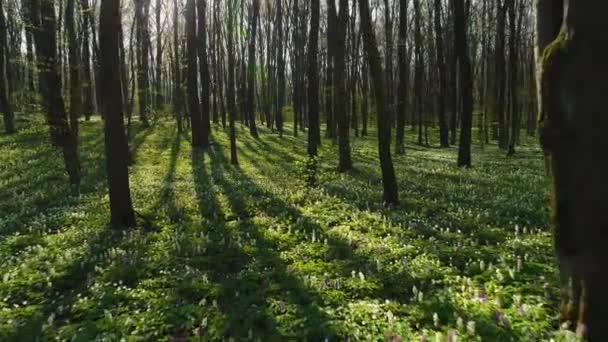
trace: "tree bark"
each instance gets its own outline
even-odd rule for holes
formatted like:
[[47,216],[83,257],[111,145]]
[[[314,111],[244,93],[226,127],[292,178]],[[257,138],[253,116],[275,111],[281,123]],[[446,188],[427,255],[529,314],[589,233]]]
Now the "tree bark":
[[3,0],[0,0],[0,111],[3,115],[4,127],[6,134],[12,134],[16,132],[14,121],[14,115],[8,97],[8,86],[6,76],[6,67],[5,56],[8,56],[7,49],[7,31],[6,22],[3,11]]
[[192,148],[204,148],[205,146],[202,121],[200,111],[198,93],[197,44],[196,29],[197,31],[196,20],[196,7],[195,0],[188,0],[186,3],[186,15],[187,63],[187,86],[188,108],[190,114],[190,118],[192,130]]
[[346,77],[346,32],[348,21],[348,0],[340,0],[339,4],[340,6],[339,13],[336,13],[335,4],[333,0],[328,0],[328,14],[334,23],[334,36],[333,40],[334,44],[334,112],[338,122],[339,163],[338,168],[338,172],[345,172],[352,169],[352,161],[350,152],[349,129],[348,115],[346,110],[347,102],[347,94],[345,81]]
[[54,145],[62,149],[63,157],[70,183],[76,185],[80,183],[80,164],[77,140],[77,136],[69,125],[64,103],[61,93],[61,79],[57,63],[56,28],[54,2],[50,1],[31,0],[32,4],[35,32],[35,40],[39,73],[40,90],[47,116],[51,139]]
[[460,75],[459,75],[462,103],[461,126],[458,159],[458,167],[471,167],[471,136],[472,122],[473,100],[473,84],[471,74],[471,68],[467,41],[466,18],[464,5],[463,1],[455,1],[454,5],[455,31],[455,50],[458,57]]
[[361,19],[361,30],[373,81],[377,108],[378,144],[379,155],[382,173],[383,189],[383,198],[385,206],[393,206],[399,203],[398,187],[392,160],[390,147],[391,139],[391,130],[386,98],[384,90],[384,79],[380,56],[377,45],[372,23],[371,15],[368,0],[358,0]]
[[105,101],[103,101],[105,148],[106,153],[107,175],[110,201],[111,223],[118,226],[131,227],[135,226],[135,217],[130,193],[128,169],[129,148],[124,126],[120,74],[119,42],[121,22],[120,13],[120,0],[102,0],[100,12],[100,34],[99,38],[100,42],[101,85]]
[[399,39],[398,53],[399,63],[399,75],[398,100],[396,134],[396,152],[399,156],[405,153],[404,139],[405,131],[405,120],[407,113],[407,89],[409,81],[408,73],[409,63],[407,56],[407,26],[408,0],[400,0]]
[[310,29],[308,49],[308,100],[309,120],[308,143],[308,152],[309,156],[313,157],[317,155],[318,143],[320,138],[319,111],[319,86],[318,63],[318,50],[320,11],[320,0],[311,0],[311,10]]
[[256,109],[255,106],[255,84],[256,68],[255,64],[256,60],[255,55],[258,21],[260,9],[259,0],[253,0],[253,12],[251,24],[251,35],[249,43],[248,59],[248,74],[247,97],[247,113],[249,122],[250,134],[257,139],[258,136],[255,114]]
[[227,32],[228,36],[227,42],[228,46],[228,95],[229,127],[231,158],[231,165],[238,165],[238,160],[236,142],[236,137],[235,118],[237,110],[235,100],[235,52],[234,35],[235,17],[234,0],[229,0],[228,17],[228,28]]
[[69,113],[71,129],[76,136],[78,136],[78,119],[82,112],[82,86],[80,76],[80,56],[78,48],[74,16],[75,4],[75,0],[67,0],[65,18],[65,24],[68,37],[68,61],[70,73],[70,109]]
[[605,176],[608,171],[608,162],[602,156],[608,146],[605,84],[608,80],[608,63],[604,57],[608,41],[605,14],[608,10],[608,3],[604,1],[570,1],[563,15],[563,25],[560,33],[555,36],[562,14],[560,1],[540,1],[537,5],[538,17],[538,49],[542,52],[546,42],[555,39],[544,50],[541,63],[540,137],[553,183],[553,213],[555,229],[555,243],[562,276],[572,280],[573,284],[583,282],[583,293],[572,292],[571,301],[581,305],[580,315],[572,309],[570,320],[579,321],[589,341],[604,341],[608,336],[608,326],[605,321],[608,316],[608,296],[605,291],[608,281],[608,271],[605,266],[608,261],[607,237],[608,209],[605,198],[608,191],[608,183]]
[[207,0],[197,0],[197,6],[198,42],[198,47],[199,69],[201,85],[201,102],[200,109],[202,124],[202,130],[201,135],[203,148],[209,145],[210,124],[210,83],[209,66],[207,48],[207,19],[206,15],[207,9]]
[[438,110],[439,125],[440,133],[440,147],[449,147],[449,137],[448,126],[445,107],[445,100],[447,84],[444,55],[443,32],[441,23],[442,11],[442,0],[434,0],[434,10],[435,14],[434,19],[434,23],[436,42],[437,61],[439,78]]

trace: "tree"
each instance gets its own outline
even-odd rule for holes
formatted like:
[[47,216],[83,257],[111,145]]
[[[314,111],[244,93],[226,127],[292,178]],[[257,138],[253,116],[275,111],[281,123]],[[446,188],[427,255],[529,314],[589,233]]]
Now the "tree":
[[445,100],[447,84],[444,56],[443,39],[443,31],[441,23],[442,11],[442,0],[434,0],[434,21],[436,44],[437,62],[439,77],[438,111],[440,135],[440,147],[449,147],[449,137],[448,126],[445,107]]
[[311,0],[311,9],[310,28],[308,50],[308,100],[309,120],[308,143],[308,153],[311,158],[317,155],[318,142],[320,138],[319,115],[320,106],[319,101],[319,87],[318,64],[318,50],[320,11],[320,0]]
[[283,109],[285,98],[285,66],[283,42],[283,0],[276,0],[277,8],[277,49],[276,53],[277,79],[277,105],[275,109],[275,124],[280,136],[283,134]]
[[231,154],[231,165],[238,165],[238,160],[236,142],[236,137],[235,118],[237,110],[235,100],[235,45],[234,40],[235,32],[234,34],[235,18],[235,0],[228,0],[228,23],[227,21],[228,28],[227,33],[228,37],[227,41],[228,49],[228,89],[227,93],[228,99],[229,123],[230,146]]
[[14,124],[14,115],[11,108],[8,96],[8,87],[6,75],[5,57],[7,53],[7,33],[6,22],[3,11],[3,0],[0,0],[0,111],[3,115],[4,127],[7,134],[15,133],[16,130]]
[[415,105],[418,128],[418,144],[423,146],[422,124],[423,126],[423,100],[424,78],[424,68],[423,43],[423,39],[421,29],[421,17],[420,0],[414,0],[413,3],[414,7],[415,47],[414,85]]
[[81,35],[82,39],[82,52],[81,56],[82,64],[82,81],[83,103],[83,114],[88,122],[94,111],[94,97],[92,84],[90,42],[90,33],[89,29],[91,24],[88,16],[89,7],[88,0],[81,0],[81,7],[83,12],[81,29],[82,29]]
[[163,104],[162,81],[163,55],[163,29],[161,21],[161,13],[163,4],[161,0],[156,0],[155,8],[156,34],[156,59],[155,92],[155,102],[156,108],[160,108]]
[[82,87],[80,75],[80,56],[78,48],[74,16],[75,0],[67,0],[65,16],[65,24],[68,37],[68,61],[70,72],[70,109],[69,113],[71,130],[72,129],[75,135],[78,135],[78,119],[82,112]]
[[605,83],[608,79],[608,61],[604,58],[608,39],[605,33],[608,2],[603,1],[569,2],[566,13],[562,12],[563,2],[542,0],[537,3],[537,49],[544,52],[540,61],[540,138],[553,184],[553,214],[555,229],[555,243],[562,276],[572,280],[573,286],[582,284],[582,291],[573,292],[571,300],[580,311],[570,311],[572,321],[577,321],[585,328],[588,341],[604,341],[608,336],[608,326],[605,321],[608,316],[608,296],[605,290],[608,283],[608,271],[605,266],[608,259],[606,223],[608,183],[605,178],[608,168],[608,163],[605,158],[600,157],[608,147]]
[[345,172],[352,169],[352,161],[350,152],[349,129],[349,122],[346,108],[347,104],[346,77],[346,32],[348,21],[348,0],[339,0],[339,13],[337,13],[334,0],[328,0],[328,16],[334,24],[333,37],[334,51],[334,83],[334,113],[337,119],[338,127],[339,159],[338,172]]
[[70,126],[61,92],[61,79],[57,62],[56,29],[54,2],[50,1],[31,0],[32,19],[35,30],[35,41],[39,74],[40,89],[52,143],[62,149],[63,157],[70,183],[76,185],[80,183],[80,162],[78,150],[77,133]]
[[210,88],[210,83],[209,66],[207,50],[207,22],[206,18],[207,6],[207,0],[197,0],[198,32],[198,47],[199,67],[201,86],[201,106],[202,134],[201,134],[203,146],[208,146],[209,142],[210,126]]
[[390,206],[399,204],[398,188],[390,150],[391,135],[390,118],[384,88],[384,79],[380,57],[373,28],[370,10],[368,0],[358,0],[361,19],[361,28],[364,44],[373,81],[376,100],[377,110],[378,144],[380,163],[382,172],[383,192],[383,198],[385,205]]
[[497,3],[497,28],[495,56],[496,100],[495,114],[498,120],[498,131],[499,147],[506,150],[508,142],[508,130],[505,116],[506,98],[506,86],[505,37],[506,15],[508,2],[513,0],[499,0]]
[[188,108],[190,114],[190,118],[192,130],[192,148],[202,148],[206,147],[206,143],[204,139],[204,131],[200,111],[198,93],[197,44],[197,40],[196,33],[197,29],[196,22],[196,9],[195,0],[187,0],[186,5],[186,16],[187,68],[187,86]]
[[123,106],[121,94],[119,46],[120,26],[120,0],[102,0],[100,12],[100,28],[99,33],[101,76],[101,83],[104,100],[102,104],[105,121],[104,128],[107,174],[110,201],[111,223],[118,226],[131,227],[135,225],[135,219],[130,192],[128,169],[129,149],[123,119]]
[[181,83],[181,75],[180,60],[179,47],[180,43],[179,38],[179,28],[178,11],[179,13],[178,4],[178,0],[173,1],[174,6],[173,21],[173,70],[174,75],[173,84],[173,109],[175,112],[177,120],[177,126],[178,132],[181,132],[183,128],[182,117],[183,117],[182,108],[183,97]]
[[260,9],[259,0],[253,0],[253,13],[251,21],[251,35],[249,43],[248,60],[247,104],[247,109],[250,132],[252,136],[257,138],[258,136],[257,128],[255,118],[255,100],[254,102],[255,88],[256,62],[255,53],[258,21]]
[[149,125],[148,116],[148,112],[149,70],[149,61],[148,57],[149,47],[149,24],[148,17],[150,0],[135,0],[135,16],[137,35],[137,46],[138,58],[137,69],[138,91],[139,107],[140,119],[145,126]]
[[398,103],[397,113],[396,140],[396,154],[405,154],[404,139],[405,120],[407,113],[407,91],[409,80],[409,63],[407,55],[407,14],[408,0],[400,0],[400,9],[398,35],[399,43],[398,47],[399,69]]
[[471,74],[471,68],[467,38],[465,7],[463,1],[454,1],[454,7],[455,29],[455,51],[458,57],[459,65],[459,72],[460,90],[462,105],[460,138],[459,144],[458,163],[459,167],[471,167],[471,136],[472,122],[473,100],[473,86]]

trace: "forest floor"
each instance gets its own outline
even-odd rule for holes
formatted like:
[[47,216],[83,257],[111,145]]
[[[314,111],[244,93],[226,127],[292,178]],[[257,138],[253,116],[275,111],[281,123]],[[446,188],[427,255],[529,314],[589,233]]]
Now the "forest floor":
[[520,146],[515,157],[509,158],[494,145],[473,148],[473,169],[463,171],[455,166],[457,148],[441,149],[416,146],[408,129],[407,155],[394,157],[402,204],[391,211],[382,207],[380,170],[375,136],[352,139],[354,170],[346,175],[336,173],[337,147],[325,139],[319,155],[318,187],[310,190],[306,185],[306,137],[293,138],[289,129],[283,139],[263,129],[260,140],[251,138],[246,128],[238,128],[239,169],[230,165],[227,135],[219,128],[211,138],[216,142],[209,152],[192,154],[188,135],[177,135],[174,123],[160,121],[146,130],[137,125],[132,139],[136,163],[130,168],[132,197],[137,211],[146,218],[139,227],[124,234],[108,226],[109,209],[105,172],[102,125],[99,121],[82,124],[82,184],[79,190],[68,187],[59,153],[49,145],[46,130],[41,123],[10,137],[0,135],[0,340],[28,341],[41,336],[46,339],[130,341],[147,340],[225,339],[262,341],[285,340],[379,340],[398,335],[404,342],[457,335],[459,341],[532,341],[567,338],[568,332],[557,329],[558,280],[548,220],[549,183],[545,176],[541,152],[533,139]]

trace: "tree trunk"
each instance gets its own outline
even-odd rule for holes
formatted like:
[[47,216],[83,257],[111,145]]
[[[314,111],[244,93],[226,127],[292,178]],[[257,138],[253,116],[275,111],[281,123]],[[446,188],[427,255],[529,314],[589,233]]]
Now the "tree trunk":
[[69,178],[70,183],[76,185],[80,183],[80,163],[78,150],[77,137],[74,131],[70,128],[61,92],[61,80],[56,57],[57,48],[56,43],[56,27],[54,5],[52,1],[32,0],[33,24],[35,28],[35,40],[39,73],[40,89],[50,131],[51,140],[54,145],[62,149],[64,161]]
[[442,4],[441,0],[434,0],[434,11],[435,13],[434,22],[436,42],[437,60],[439,79],[438,110],[440,134],[440,147],[449,147],[449,139],[448,126],[445,107],[445,100],[447,84],[444,55],[443,32],[441,23],[442,9]]
[[398,53],[399,63],[399,75],[398,100],[396,134],[396,153],[400,155],[405,153],[404,141],[405,129],[405,120],[407,113],[407,89],[409,81],[408,73],[409,63],[407,59],[407,24],[408,0],[400,0],[399,39]]
[[275,109],[275,124],[280,136],[283,134],[283,110],[285,94],[285,67],[283,41],[283,0],[276,0],[277,8],[277,52],[276,50],[277,58],[277,106]]
[[157,109],[161,108],[163,103],[162,82],[163,55],[163,46],[162,41],[163,35],[163,31],[161,27],[161,16],[162,4],[161,0],[156,0],[155,16],[156,22],[156,31],[157,36],[156,39],[156,59],[155,100],[155,104]]
[[238,160],[236,142],[236,137],[235,118],[237,110],[235,100],[235,52],[234,35],[235,17],[234,0],[229,0],[228,17],[228,28],[227,32],[228,36],[227,42],[228,46],[228,94],[229,128],[231,156],[231,165],[238,165]]
[[318,50],[320,11],[320,0],[311,0],[311,8],[310,29],[308,49],[308,100],[309,120],[308,143],[308,153],[311,158],[317,155],[318,143],[320,138],[319,111],[319,86],[318,63]]
[[421,31],[421,19],[420,0],[414,0],[415,44],[415,81],[414,79],[415,104],[418,128],[418,144],[423,146],[423,108],[424,68],[423,43],[423,39]]
[[368,0],[358,0],[359,4],[361,20],[361,30],[373,81],[377,108],[378,146],[382,174],[383,188],[383,199],[386,206],[398,205],[399,201],[398,187],[392,160],[390,147],[391,139],[391,127],[389,119],[389,114],[384,89],[384,77],[379,53],[373,28],[370,10]]
[[258,136],[255,114],[256,109],[255,106],[255,81],[256,71],[255,60],[256,62],[255,53],[257,32],[259,13],[259,0],[253,0],[253,14],[251,24],[251,35],[249,43],[248,62],[248,74],[247,97],[247,109],[250,132],[253,137],[257,138]]
[[[94,104],[91,69],[90,36],[90,24],[89,15],[85,13],[82,17],[82,30],[81,34],[82,40],[82,81],[83,103],[83,114],[88,122],[94,111]],[[88,0],[81,0],[81,7],[83,12],[90,10],[89,7]]]
[[192,131],[192,148],[202,148],[206,147],[204,139],[203,129],[200,111],[198,93],[197,47],[196,27],[196,7],[195,0],[188,0],[186,3],[186,15],[187,63],[187,86],[188,108],[190,116]]
[[608,219],[605,197],[608,192],[608,183],[605,179],[608,168],[605,158],[600,157],[608,147],[608,118],[605,107],[605,85],[608,80],[608,63],[605,58],[607,42],[605,14],[608,10],[608,3],[604,1],[569,2],[561,32],[555,35],[562,17],[561,1],[539,1],[537,5],[537,47],[541,52],[551,39],[555,39],[544,51],[542,61],[539,104],[541,109],[540,137],[553,183],[554,191],[553,204],[555,231],[555,241],[562,277],[571,280],[574,287],[582,282],[584,291],[572,291],[570,299],[576,307],[581,306],[580,315],[574,310],[568,310],[572,317],[565,317],[573,321],[579,321],[581,330],[585,330],[588,341],[604,341],[608,336],[608,326],[605,321],[608,316],[608,296],[605,291],[608,281],[608,271],[605,266],[608,261],[606,232]]
[[14,125],[14,117],[8,96],[8,88],[6,74],[7,66],[5,62],[5,56],[8,56],[7,49],[7,30],[6,23],[3,11],[3,0],[0,0],[0,111],[3,116],[5,133],[10,134],[17,132]]
[[140,119],[145,126],[149,125],[148,116],[148,89],[149,85],[148,68],[149,63],[148,54],[148,18],[147,14],[149,11],[149,0],[135,0],[135,16],[137,31],[138,73],[138,94]]
[[352,161],[350,153],[349,128],[348,116],[346,111],[347,101],[347,96],[345,80],[346,76],[346,31],[348,20],[348,0],[340,0],[340,14],[336,13],[335,3],[331,0],[328,1],[328,14],[334,23],[334,36],[333,41],[335,50],[334,61],[334,112],[338,121],[339,164],[338,169],[339,172],[345,172],[352,169]]
[[119,42],[121,21],[120,14],[120,0],[102,0],[100,12],[100,34],[99,38],[100,44],[101,84],[104,98],[102,110],[105,118],[104,127],[107,174],[110,201],[111,224],[127,227],[133,227],[136,223],[130,194],[128,168],[129,149],[123,121],[120,73]]
[[69,113],[71,129],[76,136],[78,136],[78,119],[82,112],[82,85],[80,79],[80,56],[79,56],[74,17],[75,4],[75,0],[67,0],[65,16],[65,24],[68,37],[68,59],[70,74],[70,109]]
[[497,1],[497,30],[495,55],[496,63],[495,78],[496,76],[496,106],[495,111],[498,121],[498,131],[499,147],[502,149],[506,149],[508,144],[508,130],[505,115],[506,99],[506,95],[505,40],[506,13],[507,7],[506,1],[513,1],[511,0]]
[[467,40],[466,18],[464,5],[462,1],[455,1],[454,5],[455,31],[455,50],[458,57],[460,75],[459,76],[462,103],[461,126],[458,159],[458,167],[471,167],[471,136],[472,122],[473,100],[473,85]]
[[197,4],[198,44],[198,49],[199,67],[201,86],[201,102],[200,109],[202,124],[202,133],[201,131],[202,144],[205,148],[209,144],[210,124],[210,88],[210,83],[209,66],[207,50],[207,20],[206,16],[207,8],[207,0],[196,0]]

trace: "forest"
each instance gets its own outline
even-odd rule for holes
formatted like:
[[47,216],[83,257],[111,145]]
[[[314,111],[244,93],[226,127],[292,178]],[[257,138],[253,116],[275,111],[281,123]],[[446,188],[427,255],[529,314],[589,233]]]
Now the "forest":
[[606,0],[0,0],[0,341],[554,341],[608,341],[608,188],[607,175],[608,123],[605,100],[608,78]]

